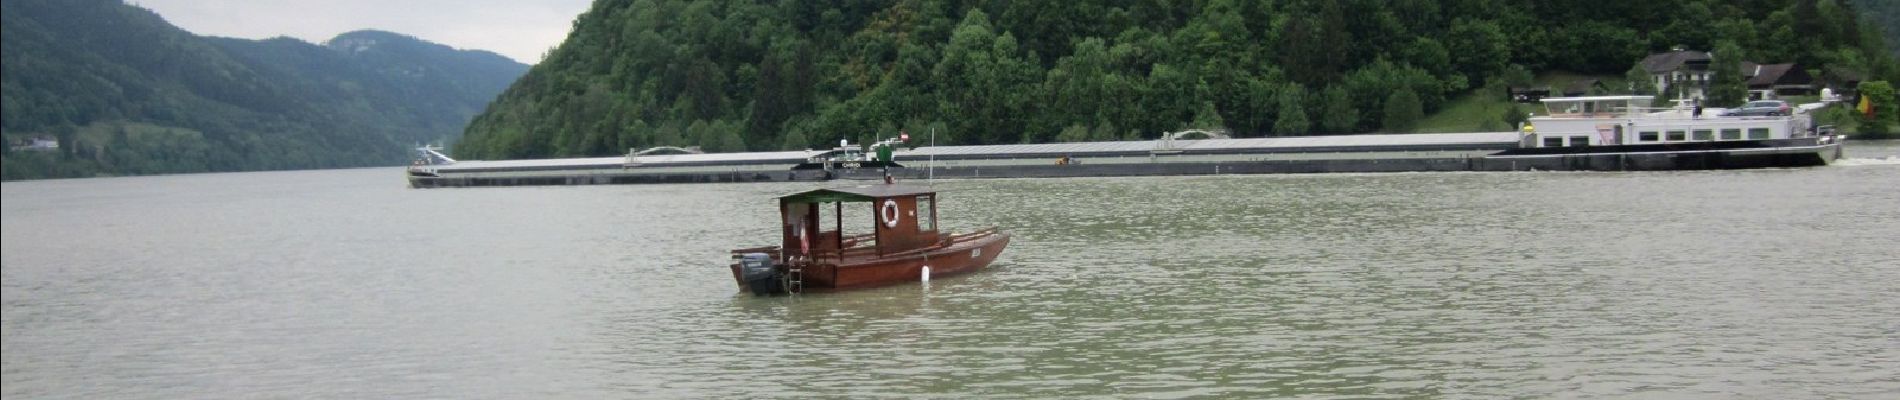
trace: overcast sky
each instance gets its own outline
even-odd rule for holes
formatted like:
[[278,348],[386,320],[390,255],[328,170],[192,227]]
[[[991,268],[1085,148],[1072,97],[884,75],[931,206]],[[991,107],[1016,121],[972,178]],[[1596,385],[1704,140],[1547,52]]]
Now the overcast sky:
[[173,24],[198,35],[259,39],[286,35],[314,43],[321,43],[338,34],[361,29],[375,29],[400,33],[462,49],[475,49],[492,51],[528,64],[538,63],[543,53],[559,44],[566,36],[574,19],[591,5],[592,0],[126,0],[131,4],[151,9]]

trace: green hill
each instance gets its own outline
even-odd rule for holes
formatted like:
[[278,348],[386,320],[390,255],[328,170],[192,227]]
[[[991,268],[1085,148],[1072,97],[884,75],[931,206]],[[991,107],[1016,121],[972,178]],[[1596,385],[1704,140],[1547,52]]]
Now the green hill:
[[563,43],[473,122],[454,152],[473,159],[622,154],[630,147],[697,144],[716,151],[800,148],[836,141],[936,130],[939,142],[969,144],[1150,137],[1186,126],[1229,128],[1238,136],[1411,130],[1450,100],[1481,89],[1514,65],[1533,71],[1563,70],[1585,75],[1620,76],[1646,54],[1679,45],[1703,50],[1734,42],[1750,60],[1845,66],[1881,77],[1895,76],[1893,62],[1873,24],[1863,24],[1853,6],[1836,0],[1693,0],[1670,2],[1522,2],[1497,0],[1069,1],[980,2],[925,0],[822,2],[766,2],[727,0],[597,0]]
[[368,31],[345,33],[322,45],[287,38],[247,40],[198,36],[174,27],[150,11],[115,0],[5,0],[0,3],[0,94],[5,95],[0,127],[9,142],[38,137],[59,137],[59,152],[7,151],[3,175],[8,179],[48,177],[371,166],[403,164],[413,144],[457,139],[468,121],[528,67],[490,52],[461,51],[395,33]]

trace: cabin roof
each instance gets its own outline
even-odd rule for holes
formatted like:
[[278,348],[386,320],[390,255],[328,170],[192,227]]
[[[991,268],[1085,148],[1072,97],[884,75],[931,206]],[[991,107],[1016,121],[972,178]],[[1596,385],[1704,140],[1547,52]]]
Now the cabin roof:
[[1812,77],[1792,63],[1784,63],[1780,64],[1768,64],[1756,65],[1751,69],[1744,71],[1752,74],[1746,83],[1747,85],[1764,87],[1779,84],[1806,84],[1812,82]]
[[1643,95],[1606,95],[1602,96],[1561,97],[1547,97],[1540,100],[1547,103],[1553,103],[1589,101],[1605,101],[1628,100],[1651,100],[1655,96]]
[[1651,74],[1659,74],[1683,69],[1688,64],[1701,64],[1705,67],[1711,59],[1711,55],[1705,52],[1688,50],[1677,50],[1669,52],[1652,54],[1641,60],[1642,67]]
[[796,193],[780,197],[782,202],[795,203],[863,202],[874,201],[881,198],[902,197],[933,194],[936,192],[930,188],[897,184],[874,184],[849,187],[822,189]]

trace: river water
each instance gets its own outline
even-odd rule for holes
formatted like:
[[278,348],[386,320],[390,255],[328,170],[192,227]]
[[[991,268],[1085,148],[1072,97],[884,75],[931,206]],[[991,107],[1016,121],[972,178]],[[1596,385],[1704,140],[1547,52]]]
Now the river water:
[[768,244],[776,232],[773,198],[811,184],[732,184],[407,190],[397,168],[12,182],[4,183],[3,385],[5,398],[626,398],[894,397],[915,398],[1438,398],[1900,398],[1900,143],[1853,144],[1843,165],[1808,169],[1637,173],[1419,173],[940,181],[944,226],[957,231],[996,225],[1016,234],[1010,248],[985,272],[867,291],[770,299],[739,295],[724,266],[727,249]]

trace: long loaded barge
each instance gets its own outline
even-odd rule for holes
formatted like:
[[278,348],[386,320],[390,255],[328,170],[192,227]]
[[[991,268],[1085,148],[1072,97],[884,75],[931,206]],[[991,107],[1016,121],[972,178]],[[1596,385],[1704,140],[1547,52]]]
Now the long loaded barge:
[[1453,171],[1629,171],[1798,167],[1826,165],[1840,157],[1842,137],[1826,126],[1815,126],[1807,112],[1823,105],[1807,105],[1770,116],[1720,116],[1725,110],[1711,109],[1705,114],[1686,105],[1664,108],[1649,108],[1650,96],[1599,96],[1543,99],[1547,113],[1529,119],[1518,131],[1438,134],[1394,134],[1187,140],[1170,133],[1159,140],[1011,145],[902,147],[895,139],[872,145],[869,151],[846,143],[832,150],[702,154],[633,153],[623,157],[492,161],[456,161],[431,148],[418,149],[418,160],[407,169],[410,185],[418,188],[539,185],[822,181],[842,179],[921,178],[988,178],[1146,176],[1289,173]]

